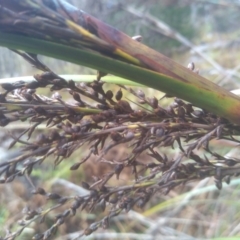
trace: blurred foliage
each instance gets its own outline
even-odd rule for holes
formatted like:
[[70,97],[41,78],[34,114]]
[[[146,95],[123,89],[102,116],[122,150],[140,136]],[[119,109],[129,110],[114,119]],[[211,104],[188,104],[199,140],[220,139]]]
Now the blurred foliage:
[[[158,4],[150,9],[149,13],[158,18],[159,18],[188,39],[192,41],[193,37],[198,38],[198,34],[197,29],[195,29],[192,21],[191,20],[191,5],[188,4],[184,5],[179,4],[179,1],[177,1],[173,3],[168,5],[169,4]],[[176,40],[169,39],[169,38],[164,36],[160,36],[159,39],[154,38],[156,39],[155,40],[152,45],[153,48],[158,50],[163,53],[168,54],[173,48],[180,47],[181,43]],[[148,28],[146,28],[147,32]],[[142,35],[145,36],[145,34]],[[151,33],[150,36],[152,35]]]

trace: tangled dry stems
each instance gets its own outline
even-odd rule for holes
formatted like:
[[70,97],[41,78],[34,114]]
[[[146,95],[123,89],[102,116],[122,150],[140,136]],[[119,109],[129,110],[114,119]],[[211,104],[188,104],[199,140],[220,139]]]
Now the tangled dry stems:
[[[88,151],[82,159],[71,166],[70,170],[77,171],[79,167],[90,159],[95,160],[95,164],[104,163],[110,166],[111,171],[104,175],[95,177],[92,183],[82,182],[82,186],[89,191],[86,195],[66,196],[51,192],[47,192],[42,188],[35,187],[32,194],[39,194],[53,202],[52,207],[44,209],[25,209],[25,217],[18,222],[21,226],[17,232],[8,232],[3,240],[15,239],[32,222],[38,220],[42,222],[49,213],[60,207],[64,207],[64,211],[55,217],[55,223],[47,230],[34,236],[34,240],[48,239],[55,234],[59,226],[63,224],[69,218],[75,216],[76,212],[84,209],[90,212],[100,207],[105,213],[105,217],[99,221],[92,224],[84,231],[83,235],[88,235],[100,228],[107,228],[111,219],[125,210],[127,212],[135,207],[143,208],[150,199],[156,194],[166,194],[177,186],[208,177],[214,176],[217,188],[221,189],[223,179],[229,183],[231,177],[240,173],[238,165],[239,159],[226,157],[212,150],[211,143],[217,146],[220,141],[229,141],[239,144],[237,137],[240,132],[239,127],[202,109],[196,108],[191,104],[175,98],[169,106],[165,107],[161,106],[161,101],[154,97],[147,97],[142,90],[135,90],[122,85],[115,94],[110,90],[104,92],[102,81],[94,81],[89,84],[84,83],[76,84],[73,80],[68,81],[51,72],[46,72],[35,76],[36,81],[28,83],[22,81],[14,83],[6,83],[1,85],[5,92],[0,95],[1,102],[0,109],[0,125],[3,127],[15,121],[30,121],[32,125],[17,137],[13,136],[12,148],[17,142],[23,145],[21,155],[13,159],[1,163],[1,177],[0,181],[2,184],[14,181],[15,178],[26,175],[31,176],[32,170],[38,167],[47,158],[54,158],[54,164],[59,165],[64,159],[68,158],[77,150],[88,147]],[[128,145],[131,150],[129,154],[122,159],[105,159],[106,154],[112,149],[117,148],[124,143]],[[122,170],[132,168],[131,184],[111,186],[108,181],[115,177],[117,183]],[[122,88],[135,96],[137,109],[133,109],[130,100],[123,100],[123,93]],[[30,140],[38,125],[44,124],[51,130],[46,133],[38,133],[35,140]],[[39,88],[46,88],[49,84],[53,93],[52,97],[41,96],[35,91]],[[58,91],[65,88],[73,99],[71,103],[66,102]],[[142,154],[147,154],[148,158],[144,161],[139,160]],[[174,154],[164,154],[174,147]]]

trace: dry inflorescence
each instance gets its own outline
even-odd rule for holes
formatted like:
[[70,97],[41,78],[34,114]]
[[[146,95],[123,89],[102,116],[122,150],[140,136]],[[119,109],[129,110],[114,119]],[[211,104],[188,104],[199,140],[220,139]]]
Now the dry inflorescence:
[[[1,84],[4,91],[0,96],[0,125],[4,127],[15,121],[30,121],[31,126],[17,137],[13,136],[12,148],[16,143],[24,145],[20,155],[10,160],[1,163],[1,184],[8,183],[21,176],[31,176],[32,171],[47,158],[54,159],[54,164],[59,165],[64,159],[69,158],[76,150],[88,148],[87,152],[79,162],[75,162],[71,167],[71,171],[76,171],[88,161],[95,161],[95,165],[102,163],[108,165],[109,169],[108,173],[94,178],[94,182],[81,184],[87,191],[82,195],[76,194],[75,196],[63,195],[53,192],[49,192],[37,186],[32,192],[53,201],[51,208],[25,209],[25,217],[19,221],[20,229],[14,232],[9,232],[2,239],[14,239],[21,234],[24,229],[36,220],[44,221],[46,215],[58,208],[65,209],[56,216],[54,224],[47,230],[34,236],[34,240],[48,239],[55,234],[59,226],[65,223],[67,219],[75,216],[76,212],[81,210],[94,211],[96,207],[101,208],[103,212],[108,209],[104,218],[92,224],[83,231],[82,235],[88,235],[100,228],[107,228],[111,219],[124,211],[128,211],[135,207],[143,208],[155,194],[166,194],[176,186],[183,185],[191,181],[197,181],[207,177],[214,176],[217,188],[221,189],[223,179],[229,183],[231,177],[240,173],[238,165],[239,159],[223,156],[215,151],[214,146],[226,141],[239,144],[237,137],[240,132],[240,127],[235,125],[204,110],[195,107],[179,99],[175,98],[169,106],[162,107],[160,100],[155,97],[147,97],[142,90],[137,90],[124,86],[119,86],[119,90],[115,94],[112,90],[105,91],[103,87],[104,81],[94,81],[90,83],[76,83],[71,80],[67,80],[50,71],[35,76],[36,81],[28,82],[23,81]],[[107,159],[106,155],[113,149],[116,149],[123,145],[129,147],[130,151],[120,159]],[[119,177],[125,169],[131,169],[130,180],[125,186],[119,183]],[[52,98],[37,94],[36,89],[45,88],[50,85],[53,92]],[[132,101],[124,99],[123,92],[134,95],[136,108],[133,110]],[[41,124],[45,124],[51,131],[36,134],[36,129]],[[63,96],[58,91],[64,89],[72,98],[72,102],[66,102]],[[112,186],[113,177],[116,184]],[[35,62],[36,66],[40,62]]]

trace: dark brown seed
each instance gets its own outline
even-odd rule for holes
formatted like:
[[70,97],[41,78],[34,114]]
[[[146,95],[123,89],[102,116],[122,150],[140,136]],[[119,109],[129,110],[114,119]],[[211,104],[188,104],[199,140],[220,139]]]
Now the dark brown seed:
[[90,187],[90,185],[86,182],[82,181],[82,187],[86,189],[89,189]]
[[44,189],[39,187],[35,190],[31,192],[34,194],[46,195],[46,193]]
[[75,87],[75,82],[73,80],[69,80],[68,85],[68,86],[70,89],[74,89]]
[[154,97],[152,98],[150,98],[149,101],[150,106],[155,109],[158,108],[158,100]]
[[117,101],[121,100],[121,99],[123,95],[123,94],[121,89],[119,89],[116,94],[115,97]]
[[15,89],[15,87],[10,83],[4,83],[2,84],[1,85],[1,86],[4,90],[9,91],[11,91]]
[[80,166],[82,163],[80,162],[81,163],[76,163],[71,166],[70,169],[71,170],[77,170]]
[[55,193],[48,193],[47,196],[48,199],[55,200],[62,198],[61,197],[59,194]]
[[74,92],[73,95],[74,100],[76,100],[76,101],[81,103],[82,101],[79,94]]
[[137,90],[137,92],[136,93],[138,97],[144,99],[145,97],[145,95],[143,91],[141,90]]
[[123,138],[121,134],[117,132],[111,132],[110,137],[111,137],[113,141],[117,142],[121,140],[123,139],[121,138]]
[[110,90],[108,90],[105,94],[106,98],[108,99],[112,99],[113,97],[113,92]]
[[130,102],[128,102],[124,100],[119,100],[119,101],[116,107],[122,112],[125,113],[132,113],[133,111],[129,103]]
[[119,176],[124,167],[124,165],[123,164],[119,164],[115,166],[115,173],[118,180],[119,178]]

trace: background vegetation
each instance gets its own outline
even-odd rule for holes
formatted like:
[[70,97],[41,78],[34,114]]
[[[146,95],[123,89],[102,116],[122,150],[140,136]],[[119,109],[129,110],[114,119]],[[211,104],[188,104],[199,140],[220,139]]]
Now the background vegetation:
[[[222,1],[176,1],[172,0],[160,1],[143,1],[139,0],[131,1],[96,1],[92,0],[84,1],[71,0],[70,2],[89,13],[132,36],[139,34],[143,36],[143,42],[153,48],[160,51],[186,66],[190,62],[194,62],[200,74],[224,87],[229,90],[235,89],[239,87],[240,68],[239,61],[240,44],[239,39],[240,33],[238,27],[240,19],[239,9],[240,5],[236,2]],[[122,214],[116,217],[107,230],[101,230],[86,238],[93,239],[156,239],[156,236],[163,239],[227,239],[231,237],[236,237],[240,234],[239,221],[239,205],[238,201],[239,195],[238,185],[240,180],[236,178],[226,188],[225,184],[221,191],[217,190],[213,179],[206,178],[200,182],[193,182],[168,193],[166,196],[156,195],[148,205],[142,210],[131,211],[127,214]],[[90,161],[76,172],[70,172],[69,168],[75,160],[81,158],[83,152],[78,152],[54,171],[51,161],[45,162],[40,169],[34,171],[33,178],[34,183],[52,191],[63,192],[68,188],[69,194],[83,189],[75,187],[82,181],[91,182],[93,176],[102,176],[107,170],[100,167],[95,167],[94,161]],[[22,209],[33,204],[40,207],[43,203],[43,199],[38,196],[32,196],[28,181],[24,180],[1,186],[1,206],[7,206],[0,209],[0,217],[1,225],[14,228]],[[16,76],[32,75],[37,72],[19,57],[8,50],[1,48],[0,61],[0,78]],[[79,231],[98,218],[97,214],[81,213],[72,221],[62,227],[59,236],[66,235],[66,239],[74,237],[74,232]],[[71,64],[43,57],[44,63],[59,74],[70,74],[74,73],[83,74],[95,73],[94,71]],[[12,155],[18,155],[18,150],[8,150],[10,139],[8,133],[5,129],[1,134],[1,157],[2,161],[9,159]],[[238,155],[238,147],[233,151],[229,152],[229,147],[225,142],[220,146],[222,155],[234,157]],[[26,239],[32,234],[48,227],[44,225],[32,224],[25,233]],[[128,149],[124,146],[113,152],[109,157],[116,158],[124,155]],[[14,134],[19,134],[25,126],[17,124],[9,129]],[[160,98],[163,94],[149,89],[146,94]],[[128,173],[124,172],[119,180],[128,182]],[[52,221],[50,216],[45,223],[51,225]],[[169,104],[168,100],[164,100],[164,104]],[[174,150],[170,153],[174,155]]]

